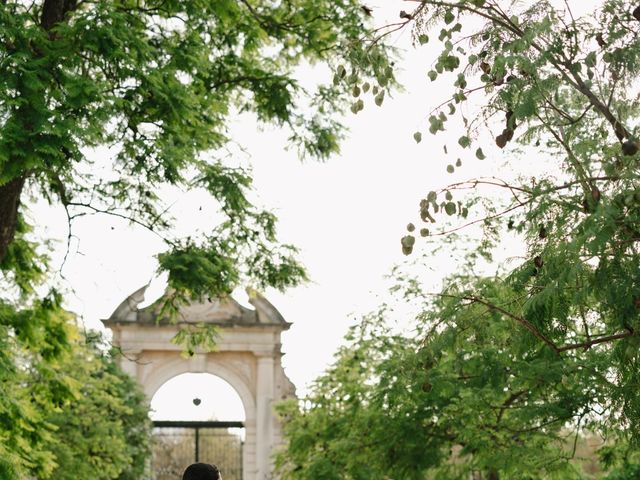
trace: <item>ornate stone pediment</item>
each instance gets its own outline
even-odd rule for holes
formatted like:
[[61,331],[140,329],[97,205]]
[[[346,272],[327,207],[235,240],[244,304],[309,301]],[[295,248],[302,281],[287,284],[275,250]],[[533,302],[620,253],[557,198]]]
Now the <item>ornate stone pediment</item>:
[[[221,325],[240,325],[247,326],[260,324],[289,326],[280,313],[266,298],[256,291],[248,289],[249,301],[255,309],[245,308],[230,296],[220,299],[209,299],[202,301],[194,301],[180,308],[176,323],[205,323]],[[107,326],[112,324],[134,322],[140,324],[167,324],[167,320],[159,316],[160,307],[163,297],[147,307],[139,308],[140,304],[145,300],[146,285],[133,293],[120,304],[109,318],[103,321]]]

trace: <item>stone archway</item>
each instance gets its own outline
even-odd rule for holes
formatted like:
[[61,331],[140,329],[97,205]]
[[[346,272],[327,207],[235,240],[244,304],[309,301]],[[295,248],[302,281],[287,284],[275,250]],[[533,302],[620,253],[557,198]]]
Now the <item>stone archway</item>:
[[[178,324],[173,324],[158,319],[154,305],[140,309],[146,286],[128,297],[103,324],[113,331],[113,343],[122,350],[121,367],[140,383],[149,401],[160,387],[168,380],[182,373],[211,373],[223,379],[233,387],[241,398],[245,412],[245,442],[243,454],[244,480],[264,480],[272,478],[272,451],[281,441],[280,426],[273,412],[273,402],[295,396],[295,388],[282,369],[281,333],[291,326],[266,299],[255,292],[250,293],[250,302],[256,309],[245,308],[231,298],[203,303],[193,303],[181,309]],[[189,358],[183,357],[181,347],[170,342],[182,324],[204,323],[217,325],[220,335],[215,352],[197,352]]]

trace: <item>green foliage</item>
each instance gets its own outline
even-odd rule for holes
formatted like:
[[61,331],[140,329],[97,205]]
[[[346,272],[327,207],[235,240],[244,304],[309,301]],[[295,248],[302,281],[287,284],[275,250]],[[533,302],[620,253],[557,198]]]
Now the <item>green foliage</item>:
[[34,294],[34,287],[44,280],[46,271],[48,258],[37,250],[38,244],[28,238],[33,229],[22,218],[18,218],[14,240],[8,247],[6,254],[0,262],[0,271],[4,271],[9,278],[7,284],[13,284],[24,295]]
[[[418,46],[424,36],[439,29],[440,52],[428,76],[432,80],[451,80],[453,95],[428,115],[428,131],[437,136],[454,124],[454,114],[459,113],[464,131],[457,134],[460,152],[481,160],[496,157],[503,148],[516,178],[474,178],[429,193],[420,203],[420,220],[430,224],[422,235],[433,250],[436,240],[462,257],[460,272],[446,281],[441,292],[424,292],[417,281],[401,278],[403,300],[420,312],[414,320],[415,335],[398,335],[387,326],[388,310],[364,319],[327,374],[319,378],[304,406],[282,405],[288,445],[277,461],[285,478],[486,478],[566,479],[587,477],[575,455],[580,438],[588,434],[602,437],[601,464],[611,478],[636,478],[640,433],[640,341],[640,249],[640,179],[638,175],[638,128],[640,113],[635,81],[640,71],[640,8],[630,0],[603,0],[597,10],[577,19],[570,9],[572,2],[425,1],[400,16],[407,21],[380,31],[380,39],[395,29],[411,26]],[[489,261],[505,236],[514,235],[522,244],[521,255],[488,279],[476,260]],[[422,247],[411,232],[402,236],[402,251],[408,255]],[[480,239],[461,235],[463,227],[480,226]],[[462,161],[444,163],[447,173],[461,173]],[[532,158],[548,165],[531,177]],[[487,131],[494,135],[496,154],[486,148]],[[466,118],[459,103],[475,110]],[[486,194],[485,188],[493,188],[507,195]]]
[[55,457],[56,466],[51,478],[62,479],[92,478],[97,479],[137,480],[143,477],[150,452],[151,429],[146,398],[135,381],[116,365],[117,352],[103,352],[104,345],[99,337],[83,339],[88,343],[78,345],[73,355],[60,368],[78,384],[73,398],[47,416],[47,421],[54,425],[53,439],[48,447]]
[[[70,240],[76,218],[96,214],[111,215],[151,230],[166,241],[167,250],[158,257],[160,270],[168,273],[170,292],[162,311],[170,317],[182,303],[195,299],[223,296],[241,284],[283,289],[306,279],[305,271],[296,259],[296,249],[277,240],[274,215],[252,204],[250,171],[230,167],[220,160],[227,152],[229,119],[247,111],[259,122],[285,128],[301,154],[324,159],[338,151],[343,129],[337,118],[350,105],[354,83],[363,83],[362,92],[375,92],[376,103],[382,103],[386,89],[394,83],[386,47],[369,48],[360,39],[372,36],[359,1],[299,0],[290,1],[116,0],[93,2],[63,0],[5,1],[0,3],[0,477],[75,478],[138,478],[146,450],[137,396],[129,393],[130,385],[104,356],[75,344],[72,323],[58,293],[51,289],[52,273],[46,259],[50,247],[27,214],[28,203],[42,199],[61,206],[67,214]],[[205,190],[215,202],[208,213],[219,222],[213,231],[183,239],[172,233],[173,220],[162,197],[168,188]],[[320,63],[343,70],[337,81],[305,88],[295,79],[298,65]],[[182,334],[186,347],[211,346],[215,338],[211,331],[199,330]],[[93,151],[108,148],[112,157],[103,162],[94,159]]]
[[60,296],[54,295],[28,309],[16,310],[6,305],[0,309],[0,399],[0,471],[3,479],[12,480],[30,475],[40,479],[55,478],[91,478],[132,480],[141,478],[149,451],[150,428],[146,399],[132,379],[116,366],[114,353],[104,353],[104,346],[98,337],[85,338],[79,334],[68,313],[59,306]]
[[415,282],[402,280],[400,303],[408,302],[425,305],[413,321],[414,335],[397,334],[388,326],[397,315],[386,305],[353,328],[330,369],[316,381],[308,398],[301,405],[294,401],[278,405],[288,443],[276,462],[285,479],[337,478],[383,478],[391,472],[398,479],[465,478],[480,472],[502,478],[555,479],[587,478],[574,460],[576,443],[586,431],[594,431],[616,445],[602,466],[621,472],[633,472],[634,464],[623,466],[638,447],[625,442],[636,436],[619,422],[621,409],[615,399],[622,388],[609,377],[615,356],[613,351],[575,349],[560,355],[543,342],[537,342],[519,320],[524,303],[506,280],[455,278],[444,292],[434,298],[419,290]]
[[181,329],[172,340],[175,344],[182,345],[184,350],[182,354],[188,357],[193,356],[197,348],[207,351],[211,351],[215,349],[216,342],[218,338],[218,330],[214,325],[197,324],[193,325],[188,325]]
[[[376,97],[382,101],[385,87],[394,83],[385,46],[369,48],[360,41],[371,34],[364,25],[366,15],[357,1],[338,2],[301,0],[279,4],[261,1],[148,1],[70,2],[59,0],[45,0],[28,5],[12,1],[0,3],[0,187],[18,179],[25,180],[31,193],[63,205],[71,220],[83,215],[100,213],[114,215],[155,231],[166,240],[168,249],[161,257],[160,269],[169,273],[171,285],[182,295],[198,294],[205,280],[207,294],[232,291],[240,282],[284,288],[304,280],[304,271],[294,261],[292,248],[278,245],[273,220],[250,201],[251,176],[246,170],[229,168],[211,155],[228,145],[227,119],[241,112],[251,112],[259,122],[276,124],[290,130],[290,140],[304,153],[323,159],[338,151],[342,127],[335,118],[347,107],[353,84],[375,80]],[[172,221],[157,191],[163,185],[205,189],[218,202],[222,228],[196,238],[180,239],[171,235]],[[6,216],[1,216],[0,265],[8,284],[30,292],[40,278],[42,263],[37,247],[22,240],[23,219],[18,227]],[[298,64],[318,62],[340,67],[343,72],[337,82],[303,89],[294,72]],[[109,175],[96,168],[86,153],[99,146],[109,146],[115,151]],[[0,190],[0,200],[8,205],[23,193]],[[188,272],[195,263],[208,274],[203,278]],[[268,251],[277,251],[272,262],[264,258]]]
[[47,297],[34,302],[28,307],[18,308],[8,303],[0,303],[0,470],[7,479],[17,478],[27,470],[44,477],[52,472],[55,457],[48,447],[52,440],[52,427],[46,418],[47,412],[62,405],[74,392],[75,382],[71,377],[59,373],[57,361],[67,356],[72,348],[69,340],[73,333],[69,314],[60,306],[61,298],[56,292]]
[[640,473],[640,453],[637,448],[633,448],[626,442],[618,442],[618,443],[606,446],[601,449],[600,454],[601,459],[604,464],[609,467],[613,467],[613,470],[604,478],[607,480],[624,480],[637,478]]

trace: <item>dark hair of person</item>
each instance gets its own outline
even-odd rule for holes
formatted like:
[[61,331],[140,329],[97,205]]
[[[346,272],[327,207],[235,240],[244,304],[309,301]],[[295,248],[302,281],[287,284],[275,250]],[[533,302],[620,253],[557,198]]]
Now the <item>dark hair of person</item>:
[[182,480],[220,480],[220,474],[219,470],[217,466],[211,464],[199,463],[194,463],[186,468],[182,476]]

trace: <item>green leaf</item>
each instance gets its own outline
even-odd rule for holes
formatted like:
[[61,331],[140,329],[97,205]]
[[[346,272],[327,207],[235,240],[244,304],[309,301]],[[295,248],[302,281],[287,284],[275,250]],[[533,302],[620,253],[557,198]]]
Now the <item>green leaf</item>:
[[455,203],[451,202],[446,202],[448,203],[445,203],[444,209],[447,215],[451,216],[455,214],[456,212],[456,207]]
[[452,10],[450,9],[446,11],[444,17],[444,21],[446,24],[450,24],[451,23],[455,20],[455,16]]
[[422,139],[422,135],[421,132],[417,131],[413,134],[413,137],[416,143],[420,143]]
[[481,148],[478,148],[475,153],[476,158],[480,159],[478,160],[482,160],[486,159],[486,157]]
[[461,147],[466,148],[470,147],[471,143],[469,137],[465,136],[461,136],[458,141],[458,143]]

